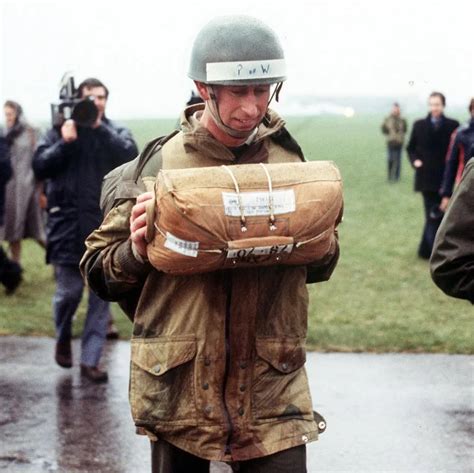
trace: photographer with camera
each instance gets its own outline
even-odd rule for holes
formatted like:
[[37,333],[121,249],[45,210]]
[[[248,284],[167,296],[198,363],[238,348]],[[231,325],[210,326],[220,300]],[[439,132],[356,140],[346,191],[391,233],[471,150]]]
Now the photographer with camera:
[[[67,93],[64,92],[65,84],[61,89],[59,106],[53,105],[53,126],[39,144],[33,159],[33,169],[38,179],[46,180],[46,188],[48,217],[47,226],[47,246],[46,261],[54,266],[56,289],[53,299],[53,311],[57,338],[55,360],[61,367],[68,368],[72,367],[71,334],[72,318],[81,300],[84,284],[79,269],[79,261],[85,250],[84,240],[102,222],[102,214],[99,206],[102,178],[112,169],[134,158],[138,152],[137,147],[129,130],[110,121],[105,114],[109,91],[103,83],[94,78],[85,79],[75,91],[72,76],[67,82]],[[106,335],[109,312],[109,303],[102,300],[90,291],[81,347],[81,374],[94,382],[107,382],[107,373],[98,367]]]

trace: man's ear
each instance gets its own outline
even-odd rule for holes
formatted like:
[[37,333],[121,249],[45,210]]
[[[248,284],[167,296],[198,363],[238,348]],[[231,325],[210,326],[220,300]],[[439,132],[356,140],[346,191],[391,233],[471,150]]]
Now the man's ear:
[[195,84],[198,92],[201,98],[205,101],[209,100],[210,99],[209,92],[207,88],[206,84],[202,83],[203,82],[194,81]]

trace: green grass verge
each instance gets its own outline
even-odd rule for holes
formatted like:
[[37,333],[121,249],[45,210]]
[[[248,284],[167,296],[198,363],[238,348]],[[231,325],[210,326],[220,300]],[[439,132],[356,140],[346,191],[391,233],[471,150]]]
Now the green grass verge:
[[[309,286],[310,302],[308,345],[313,349],[342,351],[474,353],[473,336],[473,310],[469,303],[449,298],[440,292],[431,281],[427,262],[419,260],[416,255],[423,219],[421,197],[412,191],[412,172],[404,155],[402,166],[402,181],[391,185],[386,180],[385,146],[379,131],[381,116],[363,116],[350,119],[331,117],[293,118],[288,120],[288,127],[303,147],[308,159],[331,159],[340,167],[344,179],[345,207],[344,221],[340,228],[341,259],[330,282]],[[24,247],[25,281],[17,293],[10,297],[0,296],[0,334],[39,335],[53,335],[53,325],[51,319],[51,299],[54,288],[52,269],[43,264],[44,252],[32,242],[26,241]],[[128,122],[140,146],[153,137],[167,133],[176,123],[172,120],[139,120]],[[122,337],[128,338],[132,326],[118,308],[113,307]],[[74,333],[79,334],[85,310],[84,300],[78,312]]]

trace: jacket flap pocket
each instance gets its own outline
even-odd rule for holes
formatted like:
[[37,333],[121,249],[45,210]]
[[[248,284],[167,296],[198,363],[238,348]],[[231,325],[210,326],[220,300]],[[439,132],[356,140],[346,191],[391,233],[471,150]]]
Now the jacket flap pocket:
[[282,373],[290,373],[302,367],[306,360],[306,354],[304,346],[304,339],[300,338],[258,338],[256,341],[256,348],[257,354],[274,368]]
[[176,339],[168,338],[140,339],[133,339],[131,345],[131,358],[132,362],[142,369],[155,376],[160,376],[172,369],[193,359],[196,354],[196,342],[194,338],[190,339]]

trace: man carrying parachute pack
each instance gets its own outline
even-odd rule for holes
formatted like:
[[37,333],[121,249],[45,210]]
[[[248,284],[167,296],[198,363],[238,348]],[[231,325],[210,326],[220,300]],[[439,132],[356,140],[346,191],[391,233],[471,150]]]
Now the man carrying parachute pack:
[[[339,256],[336,227],[342,216],[341,178],[333,163],[305,163],[300,147],[284,127],[284,121],[267,106],[275,95],[277,99],[286,74],[283,50],[274,32],[259,20],[244,16],[217,17],[203,28],[194,42],[189,73],[205,103],[185,108],[181,118],[181,131],[150,142],[136,160],[112,172],[104,181],[103,202],[106,216],[101,226],[86,241],[87,250],[81,262],[81,270],[90,287],[105,299],[118,301],[132,320],[130,403],[137,432],[149,435],[152,447],[152,468],[154,472],[209,472],[210,461],[225,461],[240,471],[275,471],[299,473],[306,471],[306,444],[326,428],[323,418],[314,412],[304,365],[308,299],[306,284],[329,280]],[[217,179],[209,183],[203,168],[207,168]],[[222,195],[220,203],[209,203],[210,195]],[[218,255],[212,266],[206,267],[208,255]],[[182,235],[186,226],[194,238],[195,242]],[[301,228],[301,236],[291,233],[295,227]]]

